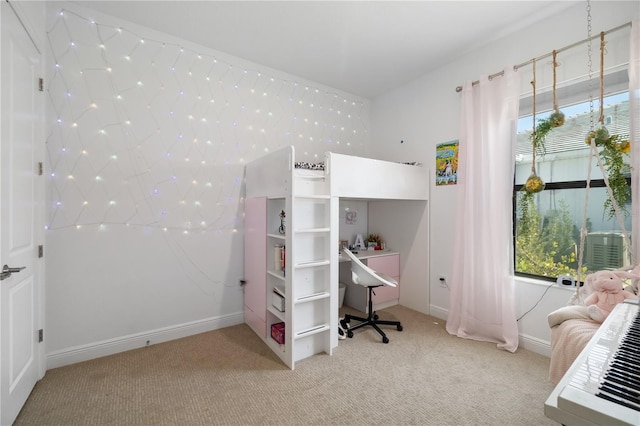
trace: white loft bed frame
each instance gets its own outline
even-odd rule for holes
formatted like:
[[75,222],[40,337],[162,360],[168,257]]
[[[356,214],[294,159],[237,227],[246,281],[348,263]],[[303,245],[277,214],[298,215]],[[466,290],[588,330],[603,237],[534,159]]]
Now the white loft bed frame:
[[[421,166],[393,162],[327,152],[324,158],[324,170],[312,170],[296,167],[295,149],[292,145],[259,158],[247,164],[245,168],[245,199],[261,197],[272,198],[288,198],[294,195],[324,196],[328,195],[332,198],[359,199],[370,201],[429,201],[429,169]],[[331,287],[337,301],[338,283],[338,251],[331,253],[331,263],[334,277]],[[420,259],[417,273],[415,265],[409,276],[414,279],[427,279],[428,268],[424,269],[424,263]],[[335,231],[336,248],[338,244],[337,235],[339,210],[337,201],[331,216],[331,229]],[[409,233],[413,239],[416,234],[416,229],[407,230],[405,223],[397,222],[392,226],[399,226],[403,229],[383,231],[390,233]],[[337,331],[337,303],[334,318],[331,319],[331,327]],[[338,336],[337,332],[331,338],[331,348],[338,346]]]
[[304,190],[304,186],[311,186],[314,191],[316,186],[329,183],[329,195],[343,198],[386,200],[429,200],[429,185],[428,168],[424,167],[368,158],[325,152],[325,170],[295,169],[295,148],[290,146],[261,157],[248,164],[246,168],[246,181],[253,183],[246,187],[246,198],[261,196],[270,197],[280,197],[289,195],[287,191],[292,181],[298,177],[298,191]]

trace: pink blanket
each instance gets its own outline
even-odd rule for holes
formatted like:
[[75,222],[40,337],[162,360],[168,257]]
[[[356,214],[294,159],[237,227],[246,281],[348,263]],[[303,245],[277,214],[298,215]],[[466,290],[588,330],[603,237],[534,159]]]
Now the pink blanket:
[[601,324],[595,322],[590,320],[578,319],[569,319],[551,328],[551,357],[550,362],[549,377],[553,384],[557,384],[577,357],[587,344],[591,338],[597,331]]

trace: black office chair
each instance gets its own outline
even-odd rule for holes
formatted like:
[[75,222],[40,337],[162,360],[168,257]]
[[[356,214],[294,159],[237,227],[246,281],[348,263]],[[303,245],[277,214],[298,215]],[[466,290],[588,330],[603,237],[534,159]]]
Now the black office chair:
[[[384,332],[380,329],[379,325],[395,325],[398,331],[402,331],[402,324],[398,321],[392,321],[380,320],[378,316],[373,310],[372,297],[374,293],[373,289],[385,285],[393,287],[397,287],[397,281],[386,275],[375,271],[363,263],[348,249],[342,250],[349,256],[351,260],[352,282],[368,288],[368,316],[365,318],[347,314],[340,322],[340,324],[349,338],[353,338],[353,331],[366,326],[372,326],[382,337],[383,343],[388,343],[389,339]],[[348,325],[352,319],[361,322],[353,326]]]

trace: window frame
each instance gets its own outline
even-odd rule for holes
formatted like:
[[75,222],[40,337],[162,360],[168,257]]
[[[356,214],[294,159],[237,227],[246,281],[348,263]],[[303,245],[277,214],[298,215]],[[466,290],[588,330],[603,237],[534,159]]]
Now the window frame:
[[[517,262],[517,241],[518,195],[524,186],[524,183],[516,184],[516,178],[517,174],[514,167],[512,206],[512,228],[513,272],[516,277],[532,279],[549,282],[556,282],[558,277],[554,277],[534,274],[525,272],[520,272],[516,270]],[[571,189],[587,189],[587,180],[585,176],[585,180],[578,180],[554,182],[545,182],[545,191]],[[628,92],[628,84],[623,89],[620,85],[620,72],[618,70],[616,80],[615,89],[609,91],[603,96],[606,98],[613,95]],[[573,101],[578,100],[572,104],[591,102],[590,101],[587,93],[581,90],[575,91],[570,89],[573,93]],[[531,105],[526,104],[528,99],[530,103],[531,96],[524,99],[525,107],[520,109],[519,114],[519,119],[531,116]],[[606,188],[606,184],[604,178],[589,180],[589,188]],[[631,187],[632,178],[629,176],[626,178],[627,184]],[[583,89],[584,82],[574,85]],[[540,118],[550,109],[545,105],[546,111],[540,114]],[[515,157],[514,164],[518,165]],[[581,92],[581,96],[576,94]],[[546,93],[547,97],[550,95]],[[579,283],[582,285],[583,281]]]

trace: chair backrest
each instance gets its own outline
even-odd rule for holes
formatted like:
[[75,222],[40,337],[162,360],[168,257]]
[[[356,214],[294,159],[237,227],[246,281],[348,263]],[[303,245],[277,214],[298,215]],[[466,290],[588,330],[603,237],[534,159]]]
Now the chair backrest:
[[352,279],[353,283],[365,286],[365,287],[386,285],[387,286],[396,287],[398,283],[394,279],[384,274],[377,272],[366,265],[348,249],[343,249],[343,252],[349,256],[351,263]]

